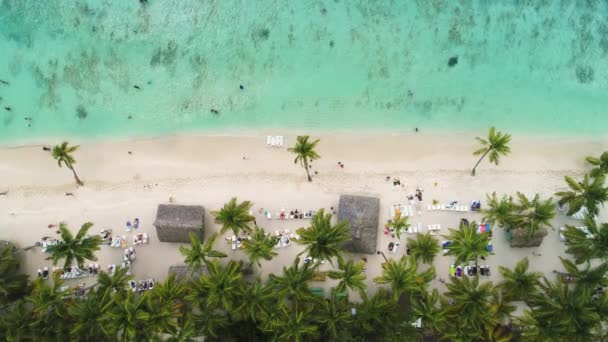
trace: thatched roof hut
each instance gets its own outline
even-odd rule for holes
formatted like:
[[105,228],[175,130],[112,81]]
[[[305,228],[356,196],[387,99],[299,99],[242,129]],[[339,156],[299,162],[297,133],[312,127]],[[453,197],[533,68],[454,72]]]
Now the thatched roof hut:
[[365,196],[341,195],[338,208],[338,221],[345,220],[349,222],[351,233],[351,240],[345,244],[345,248],[351,252],[355,253],[376,254],[377,237],[379,226],[379,222],[380,202],[379,198]]
[[170,266],[168,270],[168,275],[175,274],[176,280],[180,281],[185,280],[183,281],[188,281],[194,279],[198,279],[203,274],[205,270],[203,266],[197,270],[193,274],[188,266],[182,265],[177,265],[175,266]]
[[191,206],[167,204],[162,204],[158,206],[156,219],[154,223],[159,240],[163,242],[178,242],[189,243],[189,233],[194,233],[203,241],[204,223],[204,208],[201,206]]
[[513,247],[536,247],[540,246],[544,238],[548,233],[547,229],[543,228],[538,229],[531,237],[527,230],[522,228],[517,228],[510,231],[511,235],[510,246]]

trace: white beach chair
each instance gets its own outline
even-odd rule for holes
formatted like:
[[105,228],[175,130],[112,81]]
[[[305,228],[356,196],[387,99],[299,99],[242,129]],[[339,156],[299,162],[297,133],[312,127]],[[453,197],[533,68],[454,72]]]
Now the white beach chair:
[[272,138],[271,136],[267,136],[266,143],[266,147],[271,147],[272,145]]
[[271,136],[271,147],[275,147],[277,146],[276,143],[276,138],[275,136]]
[[279,148],[283,147],[283,136],[276,136],[276,147],[280,147]]
[[429,204],[428,206],[427,204],[427,211],[432,211],[433,209],[432,210],[433,206]]

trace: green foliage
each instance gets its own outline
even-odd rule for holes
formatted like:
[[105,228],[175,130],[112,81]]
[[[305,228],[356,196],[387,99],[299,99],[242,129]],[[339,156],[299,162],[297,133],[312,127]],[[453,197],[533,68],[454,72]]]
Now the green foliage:
[[61,145],[55,145],[52,150],[52,156],[57,162],[59,167],[62,167],[64,165],[73,172],[73,175],[78,185],[84,185],[82,181],[78,177],[75,171],[73,166],[76,162],[72,154],[80,147],[78,145],[74,146],[69,146],[69,143],[64,141]]
[[410,258],[416,261],[422,261],[420,262],[431,264],[435,256],[439,253],[440,249],[439,243],[429,233],[423,234],[419,233],[416,235],[416,239],[410,238],[407,239],[407,245],[410,250]]
[[64,222],[60,222],[59,229],[61,236],[61,241],[57,244],[49,247],[47,250],[51,255],[48,259],[52,260],[55,266],[60,259],[65,259],[64,268],[70,267],[75,259],[78,266],[82,267],[86,259],[87,260],[96,261],[95,251],[99,250],[102,242],[101,237],[97,235],[93,236],[88,236],[88,231],[94,224],[90,222],[85,222],[75,236],[68,230],[67,226]]
[[237,203],[236,197],[232,197],[230,201],[223,206],[223,208],[218,211],[213,211],[211,215],[215,216],[215,223],[222,226],[220,232],[222,235],[229,231],[232,231],[234,235],[238,236],[241,232],[246,233],[251,232],[251,227],[248,225],[255,220],[249,213],[253,203],[249,201],[245,201],[241,203]]
[[572,226],[567,226],[563,234],[567,241],[565,241],[567,248],[566,252],[574,256],[577,264],[596,259],[601,259],[608,262],[608,223],[597,224],[594,218],[587,215],[585,218],[585,226],[588,230],[588,234],[585,232]]
[[269,276],[269,282],[276,294],[284,298],[301,302],[311,301],[315,298],[308,287],[308,282],[314,278],[317,269],[307,262],[302,268],[300,265],[300,259],[296,258],[292,266],[288,268],[283,266],[283,276],[277,276],[271,273]]
[[332,214],[325,214],[323,208],[314,214],[309,228],[298,228],[297,233],[300,237],[296,242],[307,247],[300,255],[307,252],[310,257],[328,261],[333,265],[332,258],[337,258],[339,262],[342,258],[342,254],[344,251],[343,243],[350,241],[350,232],[349,223],[345,220],[333,225],[331,223]]
[[544,201],[540,200],[538,193],[531,200],[521,193],[517,191],[517,197],[520,203],[516,206],[517,214],[512,217],[512,226],[515,228],[524,228],[528,233],[531,236],[540,229],[545,227],[552,228],[551,221],[556,216],[556,209],[553,200],[550,198]]
[[590,157],[586,157],[586,161],[590,164],[596,167],[589,172],[592,177],[604,176],[608,174],[608,151],[606,151],[601,154],[599,158],[588,156]]
[[537,286],[542,275],[540,272],[528,272],[529,264],[528,258],[524,258],[518,262],[513,270],[510,269],[503,266],[498,266],[499,271],[503,277],[503,281],[498,285],[506,298],[511,301],[527,301],[530,295],[537,291]]
[[496,192],[492,192],[492,196],[486,195],[487,201],[487,205],[488,209],[483,209],[482,212],[485,222],[491,223],[492,225],[496,224],[500,227],[509,228],[512,223],[514,212],[517,208],[517,207],[513,201],[512,197],[508,197],[504,195],[499,199],[497,196]]
[[381,276],[374,279],[377,284],[386,284],[390,285],[392,293],[396,297],[404,293],[413,294],[418,294],[423,292],[428,286],[430,282],[435,276],[435,269],[432,267],[423,272],[418,272],[417,264],[413,260],[409,262],[407,256],[402,256],[399,260],[389,259],[384,265]]
[[4,305],[23,297],[28,291],[28,276],[24,274],[19,273],[19,262],[15,247],[12,245],[4,245],[0,251],[0,305]]
[[598,287],[606,287],[608,284],[608,264],[604,263],[592,268],[588,262],[584,269],[580,269],[570,260],[560,257],[561,262],[567,274],[571,276],[576,283],[578,288],[582,288],[590,290],[590,291]]
[[511,139],[511,135],[497,131],[494,127],[490,127],[487,139],[476,137],[476,140],[480,143],[481,147],[473,152],[474,155],[481,155],[481,157],[472,170],[471,175],[474,177],[477,167],[487,154],[488,155],[490,162],[498,165],[500,157],[508,155],[511,151],[509,145]]
[[209,237],[208,238],[203,245],[196,234],[190,233],[189,235],[191,243],[189,248],[182,246],[179,247],[180,252],[185,258],[184,262],[187,264],[193,273],[200,269],[200,268],[203,263],[206,267],[209,263],[209,258],[224,258],[228,256],[224,253],[220,252],[213,249],[213,246],[218,236],[216,232]]
[[558,202],[561,205],[568,204],[569,208],[567,214],[572,215],[576,213],[584,207],[586,208],[591,216],[597,216],[599,209],[599,205],[608,200],[608,187],[604,187],[605,180],[605,176],[589,177],[589,175],[585,175],[582,182],[578,182],[569,176],[565,176],[565,180],[570,190],[568,191],[555,192],[557,196],[561,197]]
[[292,148],[288,148],[288,151],[295,154],[296,156],[294,160],[295,164],[299,163],[305,170],[307,174],[308,181],[311,183],[312,179],[310,175],[308,163],[320,158],[315,149],[320,140],[318,139],[314,141],[309,141],[309,136],[298,136],[296,144]]
[[476,223],[472,221],[470,225],[461,225],[459,230],[449,228],[449,235],[442,236],[451,242],[446,255],[455,256],[456,260],[455,263],[458,264],[466,263],[471,260],[475,260],[477,265],[477,259],[480,257],[487,257],[490,253],[487,248],[487,246],[491,239],[490,235],[486,232],[482,233],[477,233]]
[[274,257],[279,254],[273,249],[277,242],[277,238],[266,233],[263,228],[256,226],[255,227],[251,236],[251,239],[245,242],[246,246],[245,253],[249,258],[252,265],[255,264],[261,268],[260,260],[265,260],[270,261]]
[[444,328],[446,316],[446,309],[447,305],[445,303],[441,303],[442,299],[437,289],[434,289],[430,292],[426,291],[421,294],[423,295],[414,297],[412,302],[412,306],[416,317],[420,317],[422,321],[422,327],[426,334],[439,335]]
[[360,292],[359,293],[362,297],[366,289],[365,281],[366,277],[364,272],[365,264],[364,262],[358,262],[356,263],[351,260],[347,261],[348,262],[339,261],[339,271],[332,271],[328,272],[328,278],[340,280],[334,291],[341,292],[348,290]]
[[203,275],[196,281],[192,285],[191,292],[188,299],[197,302],[201,307],[210,308],[222,308],[223,310],[230,311],[237,307],[241,300],[243,292],[243,286],[241,266],[241,262],[237,262],[230,260],[226,266],[221,266],[218,261],[212,261],[207,264],[208,273]]
[[400,239],[402,231],[406,230],[407,229],[411,226],[408,222],[408,217],[406,216],[402,216],[398,213],[388,224],[389,227],[393,228],[393,230],[398,239]]

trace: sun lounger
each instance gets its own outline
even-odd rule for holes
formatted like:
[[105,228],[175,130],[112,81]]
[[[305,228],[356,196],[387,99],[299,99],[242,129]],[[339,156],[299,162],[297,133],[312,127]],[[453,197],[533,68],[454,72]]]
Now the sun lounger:
[[489,252],[493,253],[493,247],[492,242],[489,242],[487,246],[488,247],[486,247]]
[[442,247],[443,253],[447,253],[450,245],[451,245],[451,241],[447,240],[449,241],[443,241],[442,243]]
[[456,272],[455,274],[457,278],[462,278],[463,271],[461,266],[457,266],[456,268]]
[[265,211],[265,215],[267,219],[272,219],[272,215],[271,213],[267,211],[266,213]]
[[271,136],[267,136],[266,143],[266,147],[271,147],[272,145],[272,138]]
[[449,268],[449,275],[451,276],[455,276],[456,269],[454,264],[451,264]]
[[276,147],[280,147],[279,148],[283,147],[283,136],[276,136]]
[[274,136],[272,136],[271,139],[271,146],[273,147],[277,147],[276,141],[276,137]]

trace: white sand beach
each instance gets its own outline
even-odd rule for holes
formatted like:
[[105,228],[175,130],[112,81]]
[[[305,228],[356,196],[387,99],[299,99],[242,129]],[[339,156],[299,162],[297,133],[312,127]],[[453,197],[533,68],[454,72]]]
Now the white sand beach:
[[[133,233],[125,233],[125,222],[138,217],[142,223],[139,232],[149,233],[150,244],[136,246],[137,256],[134,265],[135,280],[150,277],[163,280],[170,265],[184,265],[177,244],[159,242],[153,225],[157,205],[174,197],[175,203],[202,205],[206,208],[205,236],[219,230],[209,211],[217,210],[232,197],[253,202],[258,225],[271,232],[287,228],[292,231],[308,224],[305,220],[266,220],[258,211],[261,207],[274,213],[284,208],[302,210],[337,207],[340,194],[370,194],[381,199],[381,223],[378,228],[378,250],[384,251],[387,257],[399,257],[405,253],[406,234],[402,235],[401,247],[396,255],[387,252],[390,237],[382,232],[392,204],[406,204],[406,195],[413,195],[417,186],[424,190],[422,211],[409,220],[413,223],[440,224],[445,235],[448,227],[456,227],[461,217],[480,221],[479,213],[430,212],[425,209],[434,199],[442,203],[454,200],[465,206],[476,198],[485,204],[485,194],[493,192],[513,194],[518,190],[528,195],[540,193],[544,198],[565,187],[564,175],[581,176],[588,169],[583,157],[608,150],[608,139],[587,140],[555,137],[513,137],[511,155],[503,159],[498,167],[483,162],[475,177],[470,177],[470,169],[477,160],[471,153],[475,147],[474,134],[438,135],[413,133],[404,135],[348,134],[313,136],[321,139],[318,149],[321,159],[311,164],[318,174],[312,183],[307,183],[303,168],[293,163],[293,156],[283,148],[266,148],[266,135],[228,136],[179,136],[133,141],[85,141],[75,154],[77,171],[86,185],[77,189],[69,169],[58,168],[55,161],[40,147],[0,147],[0,192],[8,189],[8,194],[0,197],[0,239],[13,241],[22,247],[31,245],[45,236],[55,236],[55,229],[48,229],[47,225],[65,221],[74,232],[87,220],[96,223],[90,233],[98,233],[105,228],[112,228],[115,234],[127,235],[131,244]],[[491,281],[500,281],[496,265],[512,266],[523,257],[529,257],[532,270],[545,271],[550,278],[552,270],[561,268],[557,255],[564,255],[564,245],[558,240],[557,231],[550,231],[540,248],[509,248],[502,231],[496,229],[493,238],[495,254],[486,260],[492,268]],[[283,266],[290,264],[303,247],[293,244],[287,248],[278,250],[279,256],[263,265],[263,274],[280,273]],[[38,247],[25,253],[25,270],[33,277],[40,266],[51,266]],[[367,257],[368,286],[373,290],[376,286],[372,279],[380,274],[382,258],[377,255],[353,255],[357,259]],[[123,251],[103,245],[97,254],[101,267],[121,262]],[[442,287],[439,278],[448,279],[448,266],[454,258],[441,255],[434,260],[438,276],[432,285]],[[247,260],[243,251],[232,251],[222,235],[215,246],[235,259]],[[570,220],[560,213],[553,223],[556,228]],[[286,147],[294,144],[296,134],[284,134]],[[399,177],[403,187],[397,186],[385,180],[386,176]],[[333,283],[329,280],[317,285],[329,288]],[[82,284],[81,280],[67,280],[68,285]],[[607,220],[606,210],[601,210],[600,221]],[[338,161],[344,163],[344,169],[337,166]]]

